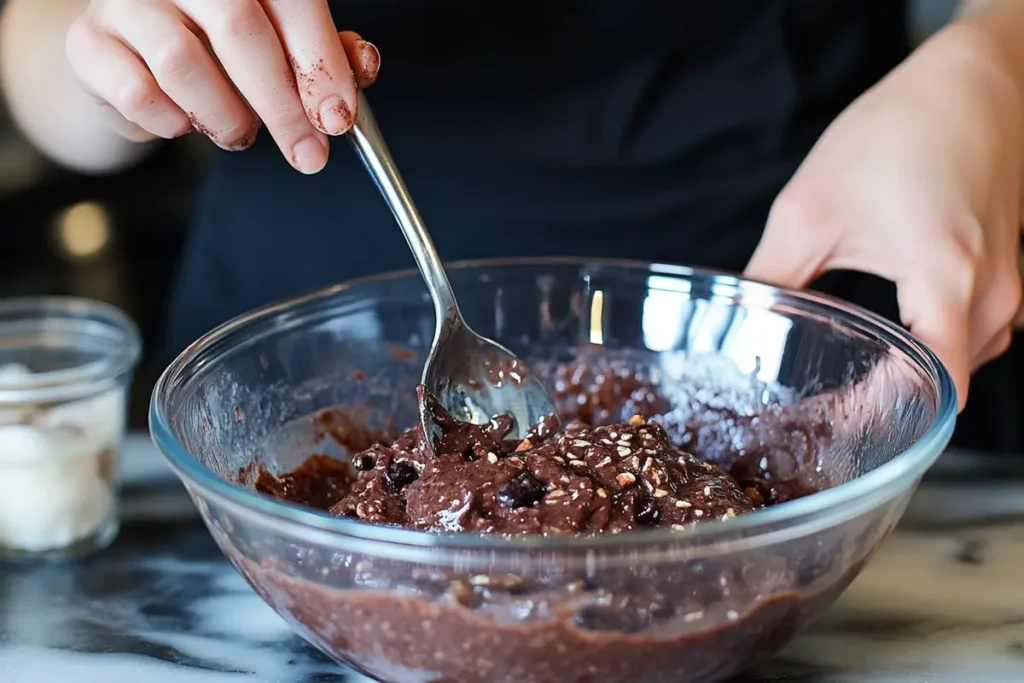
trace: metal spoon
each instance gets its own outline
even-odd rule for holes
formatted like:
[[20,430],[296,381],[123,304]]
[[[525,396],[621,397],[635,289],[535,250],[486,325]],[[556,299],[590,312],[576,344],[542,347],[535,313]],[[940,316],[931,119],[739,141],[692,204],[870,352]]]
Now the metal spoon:
[[[510,437],[524,439],[532,427],[555,412],[553,400],[541,381],[531,372],[524,362],[503,346],[474,332],[464,321],[442,263],[423,221],[393,161],[364,94],[359,92],[357,119],[348,136],[403,231],[434,304],[436,319],[434,338],[422,374],[422,384],[437,396],[442,407],[460,421],[483,424],[498,414],[509,414],[516,420]],[[420,418],[428,446],[432,448],[441,430],[420,400]]]

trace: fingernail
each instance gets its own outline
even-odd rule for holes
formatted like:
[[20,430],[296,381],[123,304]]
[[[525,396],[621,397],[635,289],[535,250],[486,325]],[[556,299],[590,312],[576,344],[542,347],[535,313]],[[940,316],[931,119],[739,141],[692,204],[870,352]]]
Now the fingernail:
[[329,135],[340,135],[348,131],[354,121],[351,108],[341,97],[330,97],[322,103],[319,111],[322,130]]
[[361,63],[357,69],[358,77],[358,86],[365,87],[374,83],[377,78],[379,72],[381,60],[379,51],[374,44],[364,40],[360,40],[357,44],[361,59]]
[[261,128],[261,123],[258,119],[250,131],[228,146],[231,151],[242,151],[248,149],[254,144],[259,132]]
[[305,174],[314,174],[323,169],[327,161],[327,149],[325,144],[315,136],[311,135],[299,141],[293,148],[293,155],[292,164],[296,169]]

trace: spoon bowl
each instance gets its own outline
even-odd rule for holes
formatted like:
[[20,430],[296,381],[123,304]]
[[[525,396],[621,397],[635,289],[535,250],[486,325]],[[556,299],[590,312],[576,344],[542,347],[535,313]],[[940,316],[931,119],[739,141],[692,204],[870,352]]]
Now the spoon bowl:
[[[484,424],[496,414],[508,414],[515,419],[509,438],[526,439],[532,428],[554,418],[555,408],[546,386],[535,377],[523,361],[505,347],[474,332],[455,310],[440,327],[424,367],[422,384],[437,396],[442,407],[459,421]],[[420,418],[429,444],[433,444],[438,435],[436,423],[425,402],[420,401]]]
[[[544,430],[557,426],[554,403],[546,388],[521,359],[503,346],[474,332],[465,322],[435,246],[385,143],[364,93],[360,90],[356,121],[348,136],[361,160],[373,179],[401,228],[427,286],[434,306],[436,323],[433,341],[422,374],[422,385],[438,399],[441,407],[458,420],[480,424],[485,423],[496,415],[507,414],[515,419],[509,438],[525,439],[532,428],[544,422]],[[440,430],[431,408],[421,398],[419,414],[427,448],[432,449]]]

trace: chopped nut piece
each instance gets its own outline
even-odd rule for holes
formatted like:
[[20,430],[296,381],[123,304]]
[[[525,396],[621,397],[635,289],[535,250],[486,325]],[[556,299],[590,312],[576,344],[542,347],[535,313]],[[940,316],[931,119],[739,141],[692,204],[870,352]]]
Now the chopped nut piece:
[[692,507],[692,504],[686,501],[681,500],[677,500],[675,504],[676,508],[685,509]]
[[487,461],[492,464],[494,464],[498,462],[498,458],[496,454],[492,452],[488,452],[486,458],[487,456]]
[[764,501],[763,497],[759,489],[755,487],[749,487],[745,489],[745,492],[752,502],[756,505],[763,505]]
[[625,457],[629,456],[632,452],[630,448],[623,446],[619,446],[617,449],[617,454],[621,457]]
[[596,490],[596,494],[601,498],[607,498],[607,493],[604,488],[599,488]]
[[637,426],[646,424],[645,420],[642,416],[638,415],[633,415],[629,420],[629,425]]
[[653,497],[657,499],[663,498],[668,495],[668,491],[661,489],[656,489],[653,494]]
[[532,449],[534,447],[532,443],[529,439],[525,439],[516,447],[516,452],[520,452]]
[[619,485],[624,488],[632,485],[636,483],[636,478],[633,474],[626,472],[617,475],[616,480]]

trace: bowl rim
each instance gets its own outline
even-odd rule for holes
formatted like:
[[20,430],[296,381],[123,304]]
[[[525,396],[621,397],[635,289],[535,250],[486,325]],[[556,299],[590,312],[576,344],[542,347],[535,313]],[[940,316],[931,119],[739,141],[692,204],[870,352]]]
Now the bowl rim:
[[[711,520],[679,530],[663,529],[634,530],[626,534],[602,534],[551,537],[535,536],[499,537],[467,532],[444,534],[360,522],[265,496],[224,479],[194,459],[172,433],[164,399],[178,375],[226,337],[252,325],[329,299],[355,288],[418,276],[418,270],[410,268],[357,278],[270,303],[232,318],[211,330],[185,348],[161,374],[151,394],[149,425],[154,443],[193,496],[196,490],[233,510],[263,518],[262,522],[294,536],[306,531],[327,542],[363,541],[377,544],[455,550],[593,550],[608,546],[635,548],[647,546],[723,540],[736,534],[750,541],[759,531],[775,537],[780,529],[795,530],[787,522],[810,524],[816,527],[833,526],[841,520],[912,487],[941,454],[951,438],[958,413],[957,392],[950,373],[931,350],[905,330],[873,312],[831,296],[812,291],[782,287],[744,277],[728,271],[637,260],[577,257],[531,257],[462,260],[444,264],[449,272],[536,266],[584,266],[619,268],[690,279],[704,278],[737,288],[744,296],[772,303],[789,300],[835,314],[899,347],[933,382],[939,398],[933,422],[913,444],[882,465],[850,481],[809,496],[727,520]],[[829,525],[822,517],[835,517]]]

